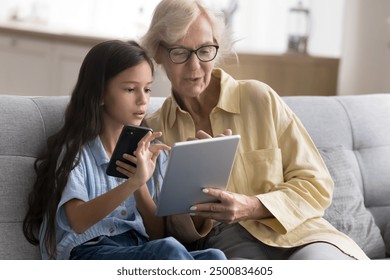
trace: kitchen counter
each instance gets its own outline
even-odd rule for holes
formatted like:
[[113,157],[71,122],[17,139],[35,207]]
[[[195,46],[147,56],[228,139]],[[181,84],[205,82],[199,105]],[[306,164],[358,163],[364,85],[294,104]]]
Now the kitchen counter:
[[83,45],[92,46],[98,43],[106,40],[113,39],[106,35],[101,34],[85,33],[78,31],[51,26],[39,23],[22,22],[14,21],[6,21],[0,22],[0,33],[9,36],[23,36],[32,37],[38,39],[51,40],[64,42],[74,44],[79,44]]
[[[19,94],[24,94],[29,90],[32,95],[38,93],[48,95],[54,95],[69,94],[75,82],[80,65],[85,55],[90,48],[100,42],[112,39],[108,34],[99,34],[59,28],[42,24],[13,21],[0,22],[0,51],[0,58],[4,61],[7,71],[2,74],[0,68],[0,92]],[[235,61],[225,64],[221,67],[238,79],[255,79],[265,82],[275,89],[281,96],[292,95],[337,95],[337,86],[339,59],[335,58],[316,57],[308,55],[302,55],[280,54],[276,55],[260,54],[250,54],[238,53],[239,64]],[[160,96],[166,96],[170,91],[170,85],[164,76],[157,72],[155,79],[156,92]],[[22,69],[29,68],[26,76],[31,76],[30,83],[21,84],[12,82],[17,80]],[[37,73],[37,65],[41,66],[41,76],[37,77],[32,76],[31,73]],[[19,60],[20,66],[14,63]]]
[[[64,95],[69,95],[74,87],[82,61],[91,47],[103,41],[114,39],[129,40],[128,38],[120,38],[111,36],[106,34],[97,34],[92,32],[83,32],[67,29],[63,29],[38,23],[31,23],[14,21],[0,22],[0,94],[25,95],[43,95],[47,96]],[[160,70],[156,69],[153,90],[154,96],[165,96],[169,94],[170,90],[170,84]],[[19,81],[23,78],[23,82]]]

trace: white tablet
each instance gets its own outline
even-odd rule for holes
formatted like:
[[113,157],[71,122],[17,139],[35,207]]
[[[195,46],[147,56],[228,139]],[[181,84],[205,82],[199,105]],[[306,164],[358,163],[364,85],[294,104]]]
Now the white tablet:
[[209,187],[225,189],[229,179],[240,138],[238,135],[213,138],[181,142],[174,143],[170,152],[169,160],[159,198],[157,202],[157,208],[156,215],[163,216],[187,213],[190,212],[190,207],[196,204],[215,200],[214,198],[202,192],[202,188]]

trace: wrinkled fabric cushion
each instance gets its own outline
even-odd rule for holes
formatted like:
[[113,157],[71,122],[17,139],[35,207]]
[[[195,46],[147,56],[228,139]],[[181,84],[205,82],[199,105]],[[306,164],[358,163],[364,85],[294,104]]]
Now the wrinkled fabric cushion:
[[390,255],[390,220],[389,223],[388,223],[385,231],[384,238],[386,245],[386,256],[389,257]]
[[339,230],[352,238],[363,250],[370,258],[385,258],[385,245],[381,235],[380,230],[376,224],[372,215],[366,208],[364,204],[363,196],[359,188],[354,174],[351,165],[348,161],[343,147],[335,147],[331,148],[318,148],[325,162],[334,181],[335,185],[333,196],[333,201],[331,205],[325,212],[324,218]]

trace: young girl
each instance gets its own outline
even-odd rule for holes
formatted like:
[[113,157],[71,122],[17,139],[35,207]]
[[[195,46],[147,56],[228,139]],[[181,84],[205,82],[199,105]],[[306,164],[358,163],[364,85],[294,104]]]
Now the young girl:
[[37,179],[29,198],[29,208],[24,220],[23,231],[28,241],[40,247],[43,259],[226,259],[222,252],[214,249],[201,251],[189,252],[177,241],[171,237],[164,238],[164,219],[154,216],[155,204],[152,198],[158,193],[162,178],[160,169],[166,158],[166,154],[159,152],[169,149],[165,144],[151,142],[161,136],[161,132],[148,133],[139,143],[135,155],[124,154],[125,159],[137,164],[137,169],[121,161],[117,162],[118,170],[130,178],[124,179],[107,176],[105,171],[124,124],[140,125],[147,111],[153,77],[153,64],[142,48],[136,42],[108,41],[99,44],[92,48],[82,63],[78,79],[66,111],[64,124],[58,132],[49,138],[46,151],[35,163]]

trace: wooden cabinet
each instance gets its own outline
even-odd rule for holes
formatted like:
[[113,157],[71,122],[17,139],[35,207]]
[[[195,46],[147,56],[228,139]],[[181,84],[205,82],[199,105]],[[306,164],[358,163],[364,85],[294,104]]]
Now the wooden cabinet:
[[[19,95],[43,95],[47,96],[66,95],[70,95],[76,83],[81,64],[89,50],[95,45],[101,42],[113,38],[102,38],[79,34],[79,35],[52,30],[31,28],[14,26],[7,26],[0,24],[0,94]],[[165,97],[170,94],[170,83],[163,71],[160,67],[156,67],[153,86],[152,87],[153,96]]]
[[91,47],[79,46],[67,43],[54,43],[52,71],[53,75],[52,79],[54,84],[53,91],[50,95],[70,95],[76,83],[80,68],[81,64],[83,60],[90,48]]
[[221,67],[237,79],[255,79],[266,83],[272,87],[278,94],[283,96],[294,95],[337,95],[337,79],[338,75],[339,59],[335,58],[314,57],[307,55],[292,54],[276,55],[238,54],[238,61],[234,59],[228,59]]
[[31,39],[0,36],[0,92],[8,94],[16,94],[33,95],[39,92],[49,93],[51,86],[48,76],[51,63],[51,45],[47,43]]
[[25,95],[69,95],[75,84],[80,67],[83,59],[90,48],[90,45],[84,45],[72,44],[56,40],[41,38],[37,38],[15,34],[0,34],[0,94]]
[[[81,64],[86,54],[92,46],[107,39],[81,35],[77,35],[46,30],[41,31],[5,26],[0,26],[0,94],[29,95],[69,95],[74,87]],[[307,55],[296,55],[292,54],[276,55],[244,54],[240,53],[237,59],[226,59],[221,67],[237,79],[257,79],[270,85],[281,96],[293,95],[336,95],[339,59],[335,58],[316,57]],[[167,96],[170,92],[170,83],[158,66],[152,91],[154,96]]]

